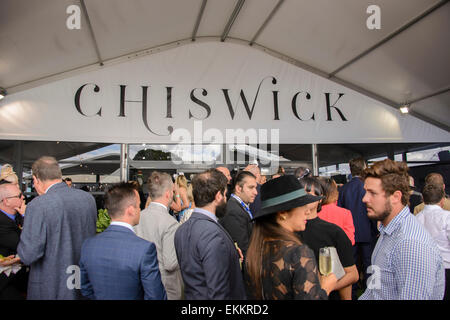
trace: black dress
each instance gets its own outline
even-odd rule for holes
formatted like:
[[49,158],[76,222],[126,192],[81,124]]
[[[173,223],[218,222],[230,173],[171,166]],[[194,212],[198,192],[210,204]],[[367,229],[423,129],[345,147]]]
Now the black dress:
[[[263,247],[262,268],[262,292],[264,300],[325,300],[328,298],[326,293],[321,287],[318,275],[317,265],[315,260],[314,253],[305,244],[299,245],[293,242],[281,240],[264,241]],[[255,299],[255,287],[247,273],[245,276],[248,296],[251,299]]]

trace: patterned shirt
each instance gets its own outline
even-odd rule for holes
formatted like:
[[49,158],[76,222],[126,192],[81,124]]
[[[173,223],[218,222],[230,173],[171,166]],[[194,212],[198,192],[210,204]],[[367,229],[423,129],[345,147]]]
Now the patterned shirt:
[[438,248],[430,235],[409,211],[409,207],[405,206],[401,212],[386,226],[380,225],[380,236],[372,255],[372,265],[368,271],[371,275],[367,282],[367,289],[359,299],[363,300],[408,300],[412,299],[427,300],[442,300],[444,295],[445,277],[443,262]]

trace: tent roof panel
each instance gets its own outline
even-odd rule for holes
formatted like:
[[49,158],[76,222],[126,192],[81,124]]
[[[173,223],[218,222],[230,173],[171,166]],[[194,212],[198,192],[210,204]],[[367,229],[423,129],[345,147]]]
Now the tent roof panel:
[[[96,62],[96,56],[87,27],[79,30],[69,30],[66,26],[66,8],[74,1],[60,1],[44,0],[42,1],[2,1],[2,6],[0,12],[0,86],[9,87],[36,79],[76,68]],[[85,25],[86,21],[83,16],[81,20],[81,25]]]
[[[408,2],[407,7],[400,1],[371,1],[367,0],[359,1],[348,0],[334,1],[321,0],[304,2],[292,0],[284,3],[260,37],[257,42],[320,70],[330,73],[398,28],[436,2],[416,0]],[[381,9],[382,24],[380,30],[369,30],[366,25],[366,21],[369,16],[366,12],[367,7],[372,4],[378,4]]]
[[450,3],[441,9],[437,10],[397,36],[387,43],[370,53],[363,59],[359,60],[337,74],[338,77],[374,92],[400,104],[437,91],[449,86],[450,82],[450,44],[448,30],[450,30]]
[[201,2],[200,0],[192,1],[163,0],[143,1],[122,1],[118,0],[98,1],[86,0],[86,6],[102,59],[109,59],[181,39],[185,39],[191,36],[195,21]]

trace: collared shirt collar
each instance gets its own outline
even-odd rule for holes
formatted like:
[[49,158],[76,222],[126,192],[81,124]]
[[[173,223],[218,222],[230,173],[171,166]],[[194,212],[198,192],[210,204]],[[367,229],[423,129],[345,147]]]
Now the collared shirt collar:
[[245,211],[249,214],[251,220],[252,218],[253,220],[253,214],[252,214],[250,209],[249,204],[247,204],[239,197],[233,193],[232,192],[231,197],[232,197],[236,199],[243,207]]
[[196,208],[195,207],[194,212],[197,212],[205,215],[209,217],[215,221],[217,224],[218,220],[214,213],[212,213],[204,209],[200,208]]
[[59,183],[61,182],[55,182],[55,183],[51,185],[46,189],[45,194],[47,193],[50,188]]
[[249,207],[249,205],[243,201],[240,197],[233,193],[230,195],[233,197],[241,203],[243,203],[248,209]]
[[426,208],[435,209],[433,210],[437,209],[441,209],[442,211],[442,207],[437,204],[426,204],[424,205],[424,209]]
[[168,211],[167,205],[166,207],[164,204],[154,201],[152,201],[151,204],[159,205],[160,206],[164,208],[165,208],[166,211]]
[[390,235],[400,226],[401,222],[401,220],[409,214],[411,214],[408,206],[405,206],[389,223],[386,227],[382,224],[380,224],[380,228],[379,229],[380,233],[384,233]]
[[115,225],[125,227],[132,231],[134,234],[135,232],[133,228],[130,224],[123,222],[117,221],[113,221],[109,224],[111,225]]
[[15,215],[13,214],[6,213],[5,211],[1,210],[0,211],[1,212],[2,212],[8,217],[14,221],[15,221]]

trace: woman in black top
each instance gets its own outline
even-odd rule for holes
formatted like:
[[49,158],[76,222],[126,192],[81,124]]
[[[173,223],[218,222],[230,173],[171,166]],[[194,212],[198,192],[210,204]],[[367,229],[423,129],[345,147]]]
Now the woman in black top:
[[313,251],[301,242],[294,232],[304,230],[306,222],[306,215],[309,209],[307,204],[317,201],[322,198],[307,194],[294,176],[286,175],[267,182],[261,187],[261,209],[254,217],[255,224],[246,257],[245,272],[248,299],[297,299],[306,300],[327,299],[327,295],[334,287],[337,280],[334,274],[324,277],[319,276]]
[[[332,300],[351,300],[351,285],[359,280],[358,272],[354,260],[352,246],[351,242],[343,230],[338,226],[323,220],[319,218],[317,213],[321,211],[321,202],[316,202],[309,205],[310,209],[307,219],[306,229],[297,233],[303,241],[314,253],[317,264],[319,260],[319,252],[320,248],[329,247],[335,247],[341,263],[346,274],[337,282],[335,289],[328,297]],[[307,177],[300,180],[300,183],[308,193],[317,196],[324,196],[320,178]]]

